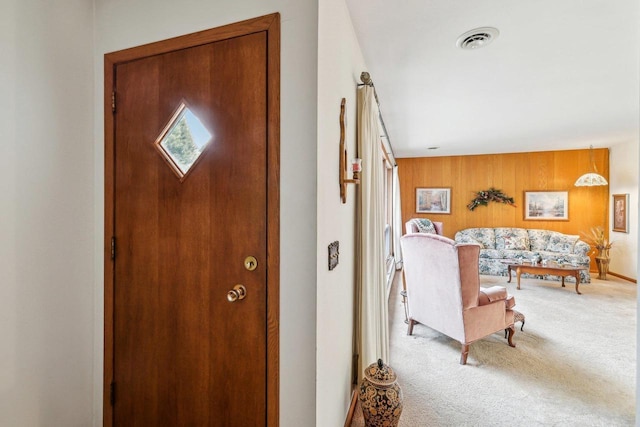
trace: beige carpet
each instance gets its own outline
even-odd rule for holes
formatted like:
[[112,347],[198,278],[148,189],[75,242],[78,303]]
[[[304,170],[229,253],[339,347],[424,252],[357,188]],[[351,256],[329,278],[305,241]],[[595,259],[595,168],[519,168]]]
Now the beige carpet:
[[[516,308],[527,316],[524,331],[518,329],[514,338],[517,348],[509,348],[503,334],[495,334],[471,345],[467,366],[459,366],[460,344],[422,325],[416,325],[413,336],[407,336],[402,303],[399,297],[398,279],[391,290],[390,317],[391,365],[397,372],[404,396],[405,407],[400,422],[401,427],[428,426],[634,426],[635,418],[636,337],[636,285],[613,277],[606,281],[594,279],[591,284],[580,285],[581,295],[576,295],[573,284],[561,289],[559,282],[522,279],[522,290],[517,290],[502,277],[482,276],[483,286],[505,285],[516,298]],[[352,426],[363,426],[362,414],[357,407]]]

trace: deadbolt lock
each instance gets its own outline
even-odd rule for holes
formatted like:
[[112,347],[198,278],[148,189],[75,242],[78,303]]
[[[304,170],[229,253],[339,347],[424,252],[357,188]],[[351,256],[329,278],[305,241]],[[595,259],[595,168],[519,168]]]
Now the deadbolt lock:
[[252,256],[247,256],[244,261],[244,265],[247,270],[252,271],[256,269],[258,263],[256,258]]

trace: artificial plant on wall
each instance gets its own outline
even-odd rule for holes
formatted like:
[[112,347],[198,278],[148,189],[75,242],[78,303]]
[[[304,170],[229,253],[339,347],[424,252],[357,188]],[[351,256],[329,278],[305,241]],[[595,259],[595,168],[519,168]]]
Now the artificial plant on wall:
[[469,210],[473,211],[476,207],[481,206],[487,206],[489,202],[495,202],[507,204],[511,206],[516,207],[515,203],[513,198],[506,195],[500,190],[492,187],[487,190],[480,191],[476,192],[476,196],[467,206]]

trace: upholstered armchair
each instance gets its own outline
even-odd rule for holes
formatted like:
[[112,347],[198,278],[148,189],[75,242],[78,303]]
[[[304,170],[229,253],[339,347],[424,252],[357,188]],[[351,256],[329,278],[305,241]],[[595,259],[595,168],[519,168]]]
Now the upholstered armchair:
[[491,334],[508,330],[508,344],[514,348],[513,337],[515,333],[513,308],[515,304],[514,297],[508,296],[506,288],[499,286],[481,289],[479,275],[479,246],[472,244],[459,244],[448,238],[435,234],[416,233],[404,235],[401,239],[408,304],[408,335],[412,335],[414,323],[419,323],[438,331],[460,342],[462,346],[460,364],[466,364],[470,344]]
[[[416,233],[420,232],[417,221],[421,220],[418,218],[413,218],[405,223],[405,230],[406,234]],[[435,229],[436,234],[443,235],[443,223],[441,222],[431,221]]]
[[[443,235],[443,222],[437,222],[424,218],[411,218],[405,224],[405,230],[406,234],[426,232],[435,233],[439,235]],[[405,323],[408,323],[408,311],[407,298],[406,285],[403,278],[403,288],[400,292],[405,312]],[[429,231],[424,231],[425,227]]]

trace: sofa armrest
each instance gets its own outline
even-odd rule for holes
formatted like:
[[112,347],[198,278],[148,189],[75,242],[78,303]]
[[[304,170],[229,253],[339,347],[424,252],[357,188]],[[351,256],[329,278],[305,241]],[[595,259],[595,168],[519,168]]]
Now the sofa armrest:
[[496,301],[505,300],[509,297],[508,296],[506,288],[501,286],[493,286],[489,288],[480,288],[479,299],[479,305],[485,305]]
[[580,240],[578,240],[574,246],[573,251],[574,254],[580,255],[585,257],[588,256],[589,251],[590,252],[591,248],[589,244]]

